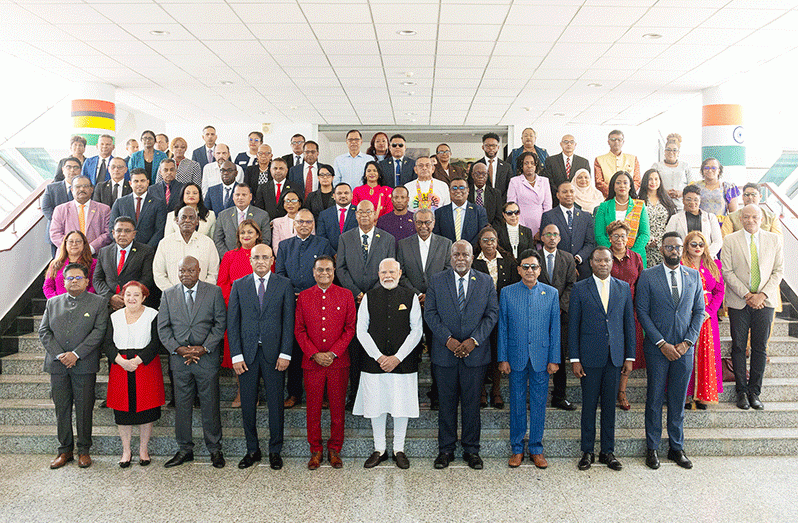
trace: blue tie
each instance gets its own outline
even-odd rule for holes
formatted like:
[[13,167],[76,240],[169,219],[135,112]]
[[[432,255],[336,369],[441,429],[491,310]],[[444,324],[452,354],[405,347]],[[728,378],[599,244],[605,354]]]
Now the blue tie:
[[263,300],[265,295],[265,286],[264,284],[265,278],[261,277],[260,279],[259,277],[260,283],[258,289],[258,294],[259,304],[262,309],[263,304]]
[[396,160],[395,163],[395,169],[396,167],[395,174],[396,178],[395,185],[397,188],[400,184],[401,174],[401,160]]
[[458,286],[458,299],[459,309],[462,314],[465,305],[465,301],[464,282],[465,278],[460,276]]

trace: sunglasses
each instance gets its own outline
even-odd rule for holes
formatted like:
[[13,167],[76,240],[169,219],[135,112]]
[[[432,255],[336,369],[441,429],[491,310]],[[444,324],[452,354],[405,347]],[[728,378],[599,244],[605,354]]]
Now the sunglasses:
[[400,148],[405,146],[405,144],[401,143],[393,143],[392,142],[391,147],[396,148]]
[[524,271],[533,270],[540,268],[540,265],[536,264],[521,264],[520,266]]
[[513,210],[509,211],[504,211],[504,214],[509,215],[520,215],[520,210]]
[[702,248],[706,245],[702,242],[690,242],[689,246],[692,248]]

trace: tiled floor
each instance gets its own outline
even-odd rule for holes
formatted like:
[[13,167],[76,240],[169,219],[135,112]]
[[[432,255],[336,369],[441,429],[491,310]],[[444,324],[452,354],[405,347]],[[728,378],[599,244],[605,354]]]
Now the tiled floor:
[[515,470],[508,469],[504,460],[487,459],[484,471],[472,471],[458,459],[448,470],[434,471],[431,459],[412,459],[410,470],[400,471],[388,462],[372,470],[363,470],[361,460],[346,459],[342,471],[325,466],[317,471],[307,471],[304,460],[288,458],[282,471],[271,471],[266,464],[242,471],[235,468],[239,457],[230,456],[225,470],[212,469],[206,458],[167,471],[160,457],[148,468],[119,469],[115,458],[99,456],[90,469],[81,470],[73,463],[53,472],[47,468],[52,455],[0,455],[0,522],[158,522],[162,521],[279,522],[438,522],[503,521],[612,522],[617,521],[682,522],[754,521],[758,523],[798,521],[795,491],[798,480],[798,457],[749,457],[737,458],[693,457],[694,469],[684,470],[665,460],[659,471],[648,470],[639,458],[622,459],[625,469],[616,473],[599,464],[587,472],[576,471],[576,459],[551,459],[549,470],[541,471],[527,465]]

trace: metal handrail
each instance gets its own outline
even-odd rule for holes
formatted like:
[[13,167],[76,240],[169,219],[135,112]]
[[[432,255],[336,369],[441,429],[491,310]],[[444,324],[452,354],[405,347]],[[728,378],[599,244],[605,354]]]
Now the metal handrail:
[[791,223],[792,220],[798,220],[798,213],[793,207],[788,198],[782,194],[777,186],[769,182],[767,182],[761,185],[766,190],[762,192],[768,196],[772,195],[777,201],[776,205],[769,204],[767,200],[762,203],[772,211],[777,214],[780,219],[783,230],[787,231],[792,237],[798,240],[798,233],[792,230]]
[[7,217],[0,222],[0,232],[4,232],[13,225],[19,216],[31,206],[38,201],[43,194],[49,182],[44,180],[41,185],[36,188],[25,200],[12,211],[11,211]]

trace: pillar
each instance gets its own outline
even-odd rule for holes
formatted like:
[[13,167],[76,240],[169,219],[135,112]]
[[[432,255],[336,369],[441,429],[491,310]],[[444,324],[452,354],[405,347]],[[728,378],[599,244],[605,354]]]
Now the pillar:
[[702,114],[702,160],[712,157],[718,159],[724,170],[723,179],[742,186],[746,181],[746,155],[742,111],[742,106],[735,103],[728,90],[718,86],[702,90],[703,105]]
[[84,83],[77,87],[76,94],[71,103],[71,115],[73,123],[73,134],[86,138],[88,146],[96,146],[99,136],[107,134],[115,137],[116,116],[115,105],[115,88],[111,85],[99,83]]

